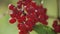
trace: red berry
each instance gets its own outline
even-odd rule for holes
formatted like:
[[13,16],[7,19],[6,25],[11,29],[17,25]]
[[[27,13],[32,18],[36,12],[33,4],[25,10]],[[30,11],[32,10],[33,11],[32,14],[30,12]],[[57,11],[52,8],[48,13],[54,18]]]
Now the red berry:
[[54,21],[52,26],[55,27],[58,25],[58,21],[56,20]]
[[25,31],[20,31],[19,34],[29,34],[29,32]]
[[54,21],[52,26],[53,26],[55,32],[60,33],[60,25],[59,25],[57,20]]
[[40,4],[39,8],[43,8],[43,4]]
[[48,25],[48,22],[47,21],[43,21],[42,24],[44,25]]
[[30,33],[28,32],[33,30],[33,26],[35,26],[35,25],[38,21],[45,25],[49,24],[47,22],[48,16],[46,14],[47,9],[42,7],[44,6],[41,4],[40,6],[36,5],[35,1],[29,0],[19,0],[17,3],[17,7],[15,7],[15,6],[11,4],[8,6],[11,11],[12,9],[12,13],[10,15],[12,18],[8,21],[13,24],[15,21],[16,23],[16,19],[18,21],[18,25],[17,26],[19,31],[20,29],[19,34],[28,34]]
[[11,10],[10,15],[12,18],[15,18],[16,14],[12,11]]
[[60,25],[58,25],[54,27],[55,32],[60,33]]
[[32,21],[30,20],[27,20],[25,24],[26,24],[26,27],[28,31],[32,31],[33,30],[33,26],[36,24]]
[[16,19],[12,18],[11,19],[10,17],[9,22],[12,24],[16,22]]
[[17,12],[19,16],[20,15],[21,17],[22,11],[21,10]]
[[17,19],[19,23],[21,23],[26,20],[26,17],[24,16],[21,17],[17,16],[18,19]]
[[18,29],[21,31],[27,31],[25,24],[21,23],[17,25]]
[[33,13],[34,13],[35,9],[30,6],[28,7],[25,8],[25,9],[28,14]]
[[30,33],[33,29],[33,27],[31,27],[27,25],[26,24],[27,31],[30,31]]
[[9,3],[8,7],[11,11],[12,10],[16,7],[14,5],[10,4]]
[[37,2],[33,1],[30,3],[32,7],[36,8],[36,3]]
[[32,0],[24,0],[23,4],[24,6],[29,5],[30,5],[30,4]]
[[26,20],[26,25],[33,27],[34,23],[30,20],[28,20],[27,22]]
[[17,4],[17,8],[20,8],[18,9],[22,8],[22,1],[18,1]]

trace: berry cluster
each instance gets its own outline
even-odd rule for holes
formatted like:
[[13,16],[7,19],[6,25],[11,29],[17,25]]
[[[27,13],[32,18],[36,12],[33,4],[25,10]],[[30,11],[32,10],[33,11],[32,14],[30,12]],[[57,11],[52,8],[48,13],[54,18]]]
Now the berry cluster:
[[36,23],[39,22],[43,24],[43,25],[47,25],[48,23],[47,22],[48,16],[46,14],[47,9],[42,7],[44,6],[42,4],[38,5],[40,6],[36,5],[35,1],[31,0],[18,0],[17,5],[17,7],[13,6],[15,5],[9,4],[8,8],[11,10],[10,17],[11,15],[11,17],[9,21],[11,24],[16,23],[14,22],[18,21],[18,25],[17,25],[19,32],[19,34],[29,34],[29,32],[33,30],[33,25],[34,27]]
[[53,23],[53,27],[55,32],[58,33],[60,33],[60,26],[59,22],[60,22],[59,20],[55,20]]

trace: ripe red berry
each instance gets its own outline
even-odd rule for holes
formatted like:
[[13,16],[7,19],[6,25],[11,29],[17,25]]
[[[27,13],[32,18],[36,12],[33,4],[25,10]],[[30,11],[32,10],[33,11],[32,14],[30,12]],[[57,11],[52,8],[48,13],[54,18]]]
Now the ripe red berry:
[[39,5],[36,5],[35,1],[29,0],[19,0],[17,3],[17,7],[15,7],[15,6],[11,4],[8,6],[11,11],[12,9],[12,13],[9,15],[13,18],[8,21],[11,23],[17,22],[16,21],[17,19],[18,23],[18,25],[17,26],[19,31],[20,29],[19,34],[29,34],[29,32],[33,30],[33,27],[37,24],[35,23],[40,22],[44,25],[45,25],[49,24],[47,22],[48,16],[46,15],[46,11],[47,9],[42,7],[44,6],[42,4],[38,6]]
[[30,33],[33,29],[33,27],[26,25],[27,31],[30,31]]
[[18,29],[18,30],[23,31],[27,31],[25,24],[21,23],[17,25]]
[[25,16],[19,17],[21,16],[17,16],[17,19],[19,23],[21,23],[26,20],[26,17]]
[[17,8],[20,8],[18,9],[22,8],[22,1],[18,1],[17,4]]
[[25,24],[26,24],[26,27],[28,31],[32,31],[33,29],[33,27],[35,24],[36,23],[31,20],[27,20]]
[[33,21],[29,20],[27,22],[26,20],[26,25],[33,27],[35,25]]
[[60,25],[57,23],[60,21],[56,20],[54,21],[52,27],[53,25],[54,30],[56,33],[60,33]]
[[42,9],[43,8],[43,4],[40,4],[39,7],[40,8]]
[[16,19],[14,18],[10,18],[9,20],[9,24],[10,23],[12,24],[16,22]]
[[9,3],[8,7],[11,11],[12,10],[16,7],[14,5],[10,4]]
[[10,16],[13,18],[15,18],[16,14],[12,11],[10,11]]
[[27,31],[20,31],[19,34],[29,34],[29,32]]
[[60,25],[58,25],[54,27],[55,32],[60,33]]
[[23,0],[23,5],[25,6],[30,4],[32,0]]
[[43,21],[42,24],[44,25],[48,25],[48,22],[47,21]]
[[55,27],[58,25],[58,21],[56,20],[54,21],[52,26]]

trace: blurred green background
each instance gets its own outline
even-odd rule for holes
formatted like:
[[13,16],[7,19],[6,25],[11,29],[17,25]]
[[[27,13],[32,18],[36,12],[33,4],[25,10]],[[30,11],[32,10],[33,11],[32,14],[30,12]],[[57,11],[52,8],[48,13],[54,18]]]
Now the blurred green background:
[[[9,14],[6,14],[4,17],[0,18],[0,34],[18,34],[17,23],[13,24],[10,24],[8,21],[10,17]],[[54,19],[56,19],[57,15],[57,0],[42,0],[45,2],[43,4],[46,9],[47,7],[47,15],[51,17],[48,19],[49,25],[48,26],[52,28],[52,24]],[[5,12],[9,11],[8,7],[8,3],[9,5],[10,3],[16,5],[16,2],[19,0],[0,0],[0,15],[5,13]],[[32,30],[31,34],[39,34],[37,32],[33,31]],[[38,5],[40,2],[40,0],[35,0],[37,3]]]

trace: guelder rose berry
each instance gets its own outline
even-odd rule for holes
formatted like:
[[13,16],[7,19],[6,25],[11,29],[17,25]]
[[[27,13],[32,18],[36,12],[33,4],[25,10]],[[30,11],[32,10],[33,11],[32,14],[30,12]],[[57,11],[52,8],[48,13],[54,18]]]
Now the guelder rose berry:
[[19,34],[29,34],[29,31],[30,33],[33,29],[33,28],[36,24],[37,23],[39,22],[43,24],[44,25],[48,25],[47,18],[48,20],[48,16],[46,15],[47,9],[42,7],[44,6],[41,4],[38,6],[35,1],[31,0],[18,0],[16,8],[14,5],[10,4],[9,4],[8,8],[12,11],[10,15],[11,17],[12,18],[8,21],[12,24],[15,23],[17,21],[18,22],[17,27],[19,31]]
[[19,34],[29,34],[29,32],[25,31],[20,31]]
[[21,31],[27,31],[25,24],[21,23],[19,24],[18,25],[18,29]]
[[58,21],[56,20],[54,21],[52,26],[55,27],[58,25]]
[[60,33],[60,25],[56,25],[58,26],[54,27],[55,32]]
[[14,5],[10,4],[8,5],[10,6],[8,6],[10,10],[13,10],[14,9]]
[[56,33],[60,33],[60,24],[57,23],[60,21],[56,20],[54,21],[52,27],[53,25],[54,30]]
[[9,22],[12,24],[16,22],[16,19],[15,18],[11,18],[10,17]]
[[19,9],[22,8],[22,1],[18,1],[17,4],[17,6]]

